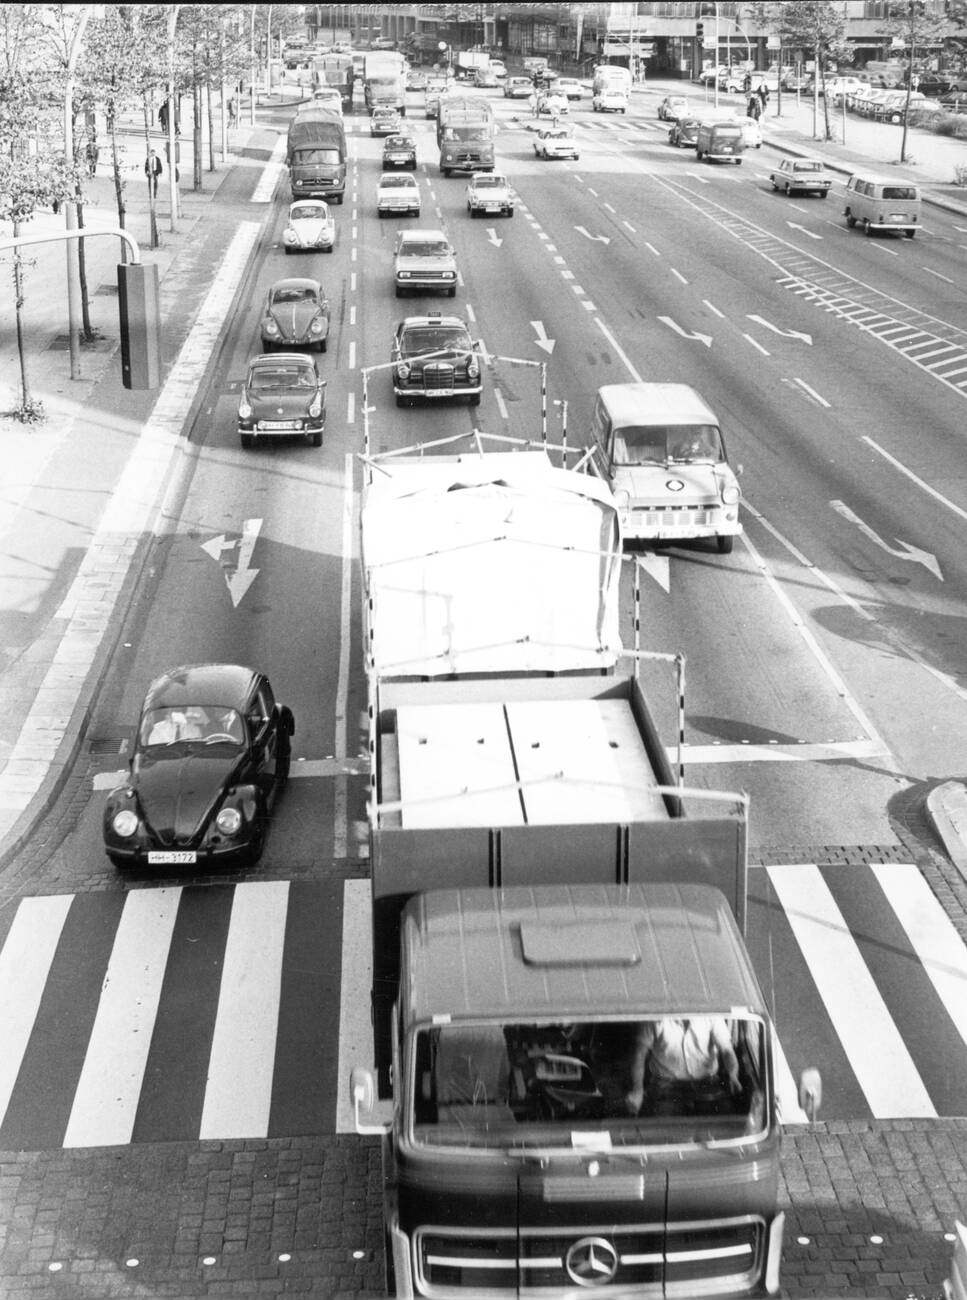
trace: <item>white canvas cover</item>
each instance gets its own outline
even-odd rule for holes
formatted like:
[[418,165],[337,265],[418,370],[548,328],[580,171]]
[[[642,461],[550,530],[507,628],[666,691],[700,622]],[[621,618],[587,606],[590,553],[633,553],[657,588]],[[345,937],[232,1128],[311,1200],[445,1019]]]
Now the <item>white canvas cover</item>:
[[362,551],[371,643],[365,648],[379,677],[438,676],[465,673],[557,672],[613,667],[621,648],[618,621],[621,541],[618,511],[609,489],[591,476],[553,467],[544,453],[515,452],[451,457],[376,458],[362,504]]

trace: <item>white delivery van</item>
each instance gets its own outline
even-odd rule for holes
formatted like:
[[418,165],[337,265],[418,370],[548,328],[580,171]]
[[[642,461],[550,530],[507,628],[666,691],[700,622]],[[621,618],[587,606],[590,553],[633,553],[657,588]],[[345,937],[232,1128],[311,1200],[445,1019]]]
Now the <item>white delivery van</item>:
[[611,486],[621,509],[624,536],[628,540],[672,541],[712,537],[720,553],[731,553],[735,536],[742,532],[739,517],[740,490],[736,474],[728,462],[722,433],[715,414],[695,390],[685,384],[639,382],[604,386],[598,389],[592,419],[588,467]]

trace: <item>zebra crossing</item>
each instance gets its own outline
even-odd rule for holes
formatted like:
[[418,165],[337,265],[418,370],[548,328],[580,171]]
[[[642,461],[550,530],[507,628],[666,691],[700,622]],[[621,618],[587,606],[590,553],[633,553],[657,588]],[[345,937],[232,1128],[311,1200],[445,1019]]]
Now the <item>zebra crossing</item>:
[[[352,1132],[345,1085],[352,1065],[369,1061],[369,893],[366,879],[317,882],[262,881],[25,898],[0,923],[0,1150],[96,1147],[155,1141],[259,1138]],[[967,1114],[967,948],[915,865],[821,866],[805,863],[751,869],[748,945],[776,1022],[779,1044],[779,1094],[785,1121],[801,1121],[794,1080],[810,1064],[824,1072],[824,1119],[901,1118]]]

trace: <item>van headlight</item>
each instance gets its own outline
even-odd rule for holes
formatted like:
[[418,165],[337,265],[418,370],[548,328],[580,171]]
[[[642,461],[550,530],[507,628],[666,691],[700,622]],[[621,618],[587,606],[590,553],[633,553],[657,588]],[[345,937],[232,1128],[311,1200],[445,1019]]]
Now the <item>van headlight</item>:
[[136,834],[139,826],[139,820],[137,814],[130,809],[118,812],[113,819],[112,828],[117,835],[122,838],[130,838]]
[[739,502],[740,496],[740,490],[735,484],[730,484],[723,487],[721,495],[723,503],[727,505],[733,505]]
[[224,807],[218,813],[215,820],[216,827],[223,835],[232,836],[238,833],[242,824],[242,817],[240,811],[234,807]]

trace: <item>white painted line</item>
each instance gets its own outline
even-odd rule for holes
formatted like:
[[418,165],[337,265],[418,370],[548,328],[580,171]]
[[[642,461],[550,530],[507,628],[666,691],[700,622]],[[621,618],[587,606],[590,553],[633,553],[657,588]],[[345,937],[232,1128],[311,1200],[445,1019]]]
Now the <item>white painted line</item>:
[[250,203],[271,203],[280,177],[286,166],[283,161],[286,150],[286,141],[284,136],[280,136],[276,143],[251,196]]
[[936,1112],[921,1078],[834,899],[818,868],[811,865],[768,866],[769,877],[809,968],[813,980],[875,1118],[936,1117]]
[[658,249],[653,246],[652,244],[645,240],[645,246],[651,253],[657,257],[661,255]]
[[[350,1070],[355,1064],[374,1069],[373,1033],[370,1017],[370,993],[372,981],[371,885],[369,880],[351,879],[343,883],[343,929],[342,933],[338,1057],[340,1069]],[[350,1100],[348,1073],[337,1079],[335,1130],[337,1134],[355,1133],[353,1109]]]
[[921,269],[941,280],[951,285],[955,285],[957,283],[952,279],[928,267],[924,266]]
[[[686,744],[682,746],[682,753],[688,763],[714,764],[760,762],[813,762],[848,758],[855,759],[881,758],[889,754],[888,749],[879,741],[867,739],[848,741],[759,744],[716,744],[706,745]],[[668,746],[668,758],[673,761],[678,752],[678,745]]]
[[[353,485],[354,459],[352,453],[347,453],[344,462],[344,478],[341,551],[340,634],[337,674],[336,707],[334,742],[336,757],[345,756],[347,747],[347,723],[351,638],[351,583],[353,563],[353,524],[354,496]],[[334,797],[334,857],[346,858],[348,846],[348,781],[345,775],[336,778]]]
[[354,241],[358,238],[358,227],[355,225],[353,225],[351,231],[351,236]]
[[35,1022],[56,950],[72,900],[72,894],[22,898],[0,952],[0,1121],[6,1113]]
[[813,389],[800,378],[794,377],[793,381],[799,386],[810,396],[821,405],[826,408],[830,408],[830,403],[823,398]]
[[962,366],[954,370],[945,371],[941,371],[941,366],[945,363],[940,363],[942,365],[928,368],[937,372],[938,377],[946,381],[952,380],[955,376],[967,373],[967,366]]
[[574,276],[573,272],[566,268],[561,270],[562,278],[569,280],[573,280]]
[[546,251],[551,252],[557,252],[557,246],[551,242],[544,246],[546,247]]
[[957,505],[930,485],[926,481],[909,469],[873,439],[867,435],[863,435],[861,439],[896,469],[923,491],[954,514],[963,520],[967,522],[967,510]]
[[355,396],[353,392],[349,392],[347,400],[347,424],[353,424],[355,421]]
[[355,326],[356,322],[356,305],[354,304],[350,306],[349,321],[350,326]]
[[199,1140],[264,1137],[268,1133],[281,986],[281,973],[288,895],[288,881],[256,881],[234,891],[199,1136]]
[[540,231],[538,237],[543,240],[548,240],[549,236],[544,231]]
[[565,264],[566,259],[562,256],[558,255],[553,258],[553,261],[557,264],[561,265]]
[[601,331],[609,341],[631,376],[635,382],[643,382],[641,375],[639,374],[617,341],[604,324],[600,317],[595,316],[595,322]]
[[348,363],[348,368],[351,370],[356,368],[356,345],[355,340],[350,340],[349,344]]
[[[351,212],[351,220],[355,223],[358,219],[358,210],[356,206],[353,206]],[[355,225],[353,228],[355,232]]]
[[623,220],[622,224],[632,233],[636,233],[636,228],[632,225],[627,220]]
[[721,319],[725,319],[724,313],[708,300],[703,300],[703,304],[709,308],[713,313]]
[[689,282],[684,275],[674,268],[670,268],[671,273],[684,285],[688,285]]
[[582,303],[582,305],[586,310],[591,311],[596,311],[596,305],[592,301],[588,300]]
[[909,939],[925,972],[947,1011],[963,1042],[967,1044],[967,947],[917,866],[912,864],[871,864],[871,868]]
[[357,272],[351,272],[350,279],[350,291],[355,292],[357,288]]
[[[933,371],[942,363],[936,362],[932,365],[926,367],[925,363],[936,357],[955,352],[962,356],[962,351],[953,344],[943,344],[938,347],[934,347],[932,351],[926,352],[918,352],[914,356],[914,349],[908,349],[907,354],[919,365],[924,365],[926,369]],[[948,360],[953,359],[948,356]]]
[[594,189],[589,186],[587,191],[592,195],[596,197],[598,196],[598,192]]
[[754,347],[760,351],[765,356],[771,356],[770,352],[766,349],[756,340],[752,336],[747,333],[743,333],[743,337]]
[[579,285],[572,285],[572,290],[576,295],[580,296],[584,296],[585,292],[583,288]]
[[466,286],[461,272],[458,268],[457,273],[457,280],[458,286],[462,288]]
[[358,248],[354,246],[351,250],[351,261],[355,262],[357,259]]
[[617,213],[615,209],[609,202],[604,202],[602,206],[607,210],[613,214]]
[[505,420],[509,418],[507,408],[504,400],[502,394],[499,389],[494,389],[494,396],[501,418]]
[[65,1148],[128,1144],[131,1140],[172,936],[182,891],[180,887],[132,890],[126,895],[63,1142]]
[[468,301],[464,307],[468,320],[472,323],[476,323],[476,317],[472,306]]

